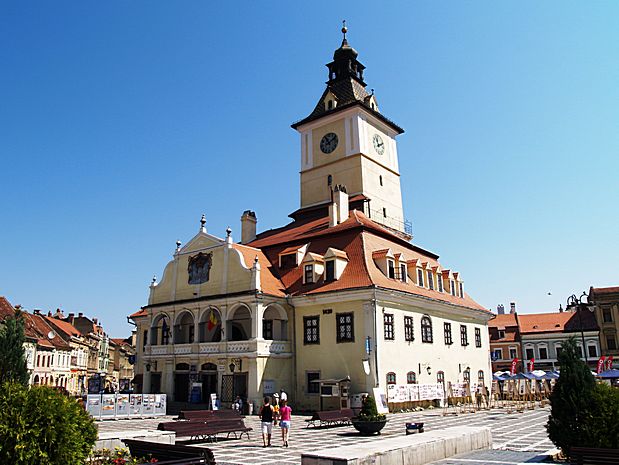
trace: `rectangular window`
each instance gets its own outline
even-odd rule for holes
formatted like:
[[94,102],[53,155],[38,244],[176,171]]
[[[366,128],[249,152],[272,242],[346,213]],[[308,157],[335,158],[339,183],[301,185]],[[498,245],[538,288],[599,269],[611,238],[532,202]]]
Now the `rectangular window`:
[[517,349],[515,348],[509,348],[509,353],[510,359],[518,358],[517,357]]
[[533,358],[534,358],[534,349],[532,348],[527,348],[525,349],[526,359],[529,360]]
[[451,345],[453,344],[452,335],[451,323],[444,323],[444,340],[446,345]]
[[263,319],[263,339],[268,340],[273,340],[273,320],[269,320]]
[[443,292],[443,283],[442,276],[438,275],[437,275],[437,279],[438,289],[439,292]]
[[313,275],[313,265],[305,265],[304,270],[305,271],[304,280],[305,284],[310,284],[314,282]]
[[606,335],[607,349],[610,350],[616,350],[617,348],[616,339],[614,335]]
[[505,331],[503,330],[498,330],[498,335],[499,339],[501,339],[505,338]]
[[407,269],[406,264],[400,264],[400,278],[402,282],[407,282]]
[[455,293],[455,284],[453,280],[450,281],[451,295],[453,296],[457,295]]
[[558,346],[557,346],[555,350],[556,350],[556,355],[558,359],[562,351],[562,347]]
[[481,332],[480,328],[475,328],[475,344],[477,348],[481,348],[482,346],[481,336]]
[[353,313],[344,313],[336,315],[337,323],[337,343],[350,342],[354,342],[354,317]]
[[331,281],[335,280],[335,260],[329,260],[325,262],[325,280],[327,281]]
[[295,267],[297,264],[297,253],[295,252],[296,253],[281,255],[280,258],[280,268],[284,269],[289,268]]
[[466,325],[462,325],[460,326],[461,344],[463,346],[468,346],[468,334]]
[[388,260],[388,277],[392,279],[395,279],[395,268],[394,261],[392,260]]
[[146,331],[143,331],[143,351],[145,351],[145,348],[147,344],[148,340],[148,330],[144,330]]
[[319,323],[319,316],[309,316],[303,318],[304,324],[304,344],[320,344]]
[[493,357],[491,357],[495,360],[501,360],[503,359],[502,354],[502,349],[494,349],[493,352]]
[[459,283],[459,287],[460,297],[464,297],[463,292],[463,284],[461,283]]
[[589,357],[597,357],[597,350],[596,346],[592,345],[588,346],[588,351]]
[[418,285],[423,287],[424,286],[423,271],[422,269],[418,269],[417,271],[418,277]]
[[320,372],[310,372],[306,372],[307,392],[309,394],[320,394],[320,383],[314,381],[320,380]]
[[603,314],[603,322],[607,323],[608,322],[612,322],[612,312],[610,308],[603,308],[602,312]]
[[434,290],[434,281],[432,272],[428,271],[428,287],[430,290]]
[[548,355],[547,348],[545,347],[540,347],[539,350],[539,358],[544,360],[547,359],[548,359]]
[[404,318],[405,336],[405,340],[408,341],[414,341],[414,321],[412,316],[405,316]]
[[385,313],[384,316],[384,336],[385,340],[394,340],[394,315]]

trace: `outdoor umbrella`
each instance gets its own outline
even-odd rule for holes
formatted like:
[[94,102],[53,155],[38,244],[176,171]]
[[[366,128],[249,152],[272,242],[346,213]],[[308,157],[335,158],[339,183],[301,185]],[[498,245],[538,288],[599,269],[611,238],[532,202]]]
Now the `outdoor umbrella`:
[[606,371],[602,372],[597,375],[599,378],[606,379],[615,379],[619,378],[619,370],[617,369],[611,369]]

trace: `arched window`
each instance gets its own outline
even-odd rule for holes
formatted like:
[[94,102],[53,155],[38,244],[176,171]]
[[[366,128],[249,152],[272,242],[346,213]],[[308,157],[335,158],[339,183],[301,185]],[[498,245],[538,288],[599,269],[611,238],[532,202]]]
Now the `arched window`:
[[445,380],[445,376],[443,371],[438,371],[437,374],[437,383],[443,384],[444,386]]
[[407,374],[407,383],[410,384],[416,384],[417,382],[416,377],[416,373],[413,371],[409,371]]
[[484,374],[483,370],[479,370],[478,373],[478,383],[482,385],[484,385]]
[[327,180],[328,187],[329,186],[331,186],[333,181],[332,176],[333,175],[328,175]]
[[177,363],[175,369],[178,371],[188,371],[190,368],[189,364],[185,363]]
[[464,371],[463,375],[464,381],[466,383],[470,383],[470,368],[468,368]]
[[393,372],[388,372],[386,378],[388,386],[390,384],[396,384],[396,374]]
[[422,342],[431,343],[433,342],[432,324],[431,320],[429,316],[426,315],[421,318],[421,324]]

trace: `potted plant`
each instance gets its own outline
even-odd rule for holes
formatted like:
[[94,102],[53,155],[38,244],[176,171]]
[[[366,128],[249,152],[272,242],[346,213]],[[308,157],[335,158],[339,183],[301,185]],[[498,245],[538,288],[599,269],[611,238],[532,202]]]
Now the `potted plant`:
[[380,432],[385,425],[387,421],[386,415],[378,413],[375,400],[374,398],[367,396],[363,401],[362,407],[359,415],[353,418],[352,421],[353,426],[363,435],[371,435],[376,433],[380,434]]

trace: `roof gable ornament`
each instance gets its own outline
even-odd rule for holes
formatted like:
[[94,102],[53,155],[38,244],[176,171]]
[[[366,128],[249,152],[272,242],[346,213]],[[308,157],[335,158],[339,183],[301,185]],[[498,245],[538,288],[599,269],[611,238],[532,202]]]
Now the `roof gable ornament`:
[[200,224],[201,224],[200,228],[200,232],[206,233],[207,232],[206,229],[205,224],[206,226],[206,219],[205,214],[202,214],[202,216],[200,220]]

